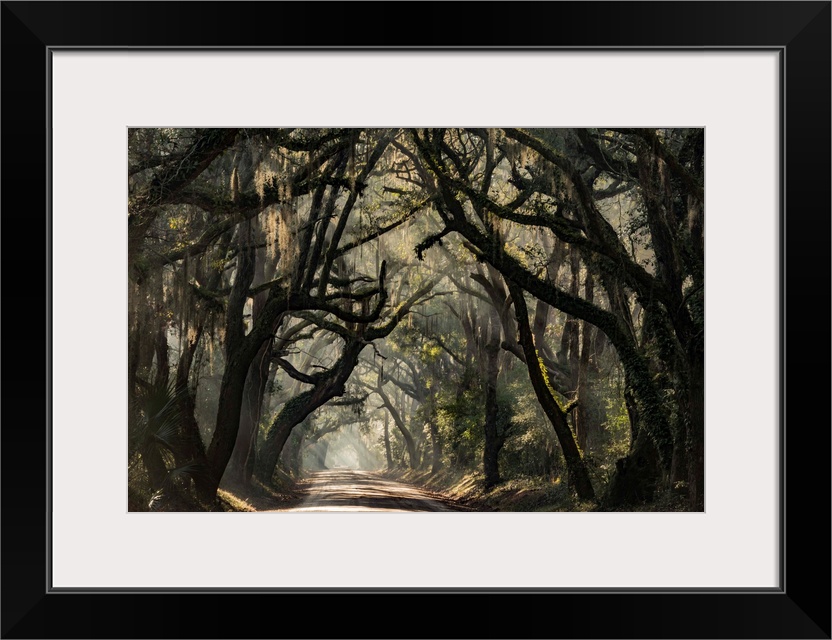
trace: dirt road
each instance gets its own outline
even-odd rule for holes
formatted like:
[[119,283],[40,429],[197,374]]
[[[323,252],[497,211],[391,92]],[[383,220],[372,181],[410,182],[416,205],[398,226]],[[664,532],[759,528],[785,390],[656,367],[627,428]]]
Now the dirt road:
[[450,501],[413,487],[391,480],[386,479],[372,472],[343,469],[315,472],[300,484],[299,488],[306,496],[302,504],[293,508],[280,511],[307,512],[368,511],[375,512],[385,511],[398,512],[446,512],[462,510]]

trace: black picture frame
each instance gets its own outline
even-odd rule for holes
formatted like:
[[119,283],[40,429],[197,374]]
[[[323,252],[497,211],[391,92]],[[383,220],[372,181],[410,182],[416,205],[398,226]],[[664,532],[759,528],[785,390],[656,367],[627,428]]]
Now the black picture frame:
[[[6,2],[2,2],[2,259],[3,269],[2,452],[1,632],[3,638],[196,637],[373,637],[830,638],[830,364],[830,2],[544,2],[442,3]],[[502,591],[371,590],[294,592],[120,593],[54,593],[49,590],[47,554],[49,461],[47,454],[50,384],[47,339],[50,319],[48,176],[50,115],[48,101],[50,51],[60,48],[352,47],[391,48],[489,48],[768,49],[780,51],[782,124],[781,309],[781,479],[781,586],[774,590],[665,590]],[[297,614],[318,606],[320,617]],[[388,623],[392,610],[400,625]]]

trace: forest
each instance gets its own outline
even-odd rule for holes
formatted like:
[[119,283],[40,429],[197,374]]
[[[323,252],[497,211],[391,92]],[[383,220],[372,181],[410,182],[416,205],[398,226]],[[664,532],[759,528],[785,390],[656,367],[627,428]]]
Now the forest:
[[703,511],[704,498],[704,129],[544,128],[374,128],[132,128],[128,130],[128,502],[130,511],[277,510],[324,504],[399,510]]

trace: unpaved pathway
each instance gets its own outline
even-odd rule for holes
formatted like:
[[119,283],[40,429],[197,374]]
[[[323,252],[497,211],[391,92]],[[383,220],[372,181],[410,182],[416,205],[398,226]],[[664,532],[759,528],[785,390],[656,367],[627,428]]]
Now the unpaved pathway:
[[453,502],[414,487],[384,478],[373,472],[342,469],[313,472],[309,477],[300,483],[297,488],[305,497],[300,505],[293,508],[277,510],[293,512],[381,511],[402,512],[446,512],[463,510],[464,508],[455,506]]

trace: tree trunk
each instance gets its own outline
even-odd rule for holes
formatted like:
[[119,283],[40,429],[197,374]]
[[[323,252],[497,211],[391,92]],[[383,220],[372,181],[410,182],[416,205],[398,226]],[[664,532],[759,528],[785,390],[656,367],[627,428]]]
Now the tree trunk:
[[384,412],[384,441],[386,457],[387,467],[388,470],[392,470],[394,466],[391,448],[389,429],[389,412]]
[[138,356],[136,365],[137,377],[149,383],[154,357],[154,345],[153,322],[151,318],[147,324],[141,323],[138,329],[140,333],[138,340]]
[[245,382],[248,369],[247,363],[238,356],[226,364],[221,384],[215,430],[206,454],[209,467],[206,479],[196,485],[200,499],[206,502],[212,502],[224,471],[233,450],[239,428]]
[[662,475],[662,469],[655,444],[649,433],[641,424],[641,416],[625,369],[625,388],[624,393],[625,403],[630,421],[631,433],[630,451],[627,456],[616,461],[616,468],[602,501],[606,508],[614,509],[630,504],[639,504],[652,500]]
[[689,387],[690,421],[687,434],[688,442],[687,458],[689,467],[688,482],[690,509],[699,511],[704,510],[704,401],[704,337],[701,342],[695,341],[690,366],[690,378],[691,382]]
[[288,470],[295,479],[300,475],[302,467],[302,454],[305,437],[304,425],[301,425],[298,429],[294,430],[289,439],[286,447],[282,453]]
[[537,355],[530,328],[528,314],[523,291],[516,284],[509,282],[518,323],[519,338],[527,361],[527,369],[538,401],[552,424],[563,452],[567,467],[569,485],[574,489],[581,500],[595,500],[595,494],[585,465],[566,419],[566,415],[555,398],[548,382],[545,371]]
[[553,362],[557,361],[556,355],[549,346],[545,338],[545,331],[549,323],[550,307],[544,302],[537,300],[534,318],[533,331],[534,341],[537,348],[544,360]]
[[[254,278],[256,257],[253,245],[252,225],[249,220],[239,227],[237,242],[238,253],[234,280],[226,307],[225,330],[225,354],[226,364],[221,385],[215,430],[206,454],[209,468],[205,481],[197,486],[201,500],[212,501],[233,452],[239,430],[245,384],[251,362],[268,336],[255,325],[248,337],[245,333],[243,314],[248,296],[248,290]],[[255,336],[261,337],[255,342]]]
[[[256,458],[256,447],[258,431],[262,412],[263,401],[268,380],[271,363],[270,353],[275,341],[271,336],[261,346],[249,368],[244,391],[244,402],[238,434],[228,471],[231,475],[232,480],[248,486],[252,477]],[[252,286],[261,285],[275,276],[277,260],[267,260],[264,248],[254,253],[255,265]],[[261,291],[252,300],[251,322],[253,327],[260,318],[268,296],[267,292]],[[264,238],[259,224],[252,220],[253,233],[258,242]],[[273,333],[277,331],[280,323],[279,319],[273,323]]]
[[170,369],[168,357],[167,324],[163,318],[158,318],[158,325],[153,345],[156,365],[156,369],[154,381],[158,385],[166,386],[170,378]]
[[[578,318],[569,315],[564,328],[564,335],[563,342],[568,341],[568,363],[570,375],[570,384],[569,389],[571,393],[570,398],[577,398],[577,391],[580,362],[580,322]],[[580,294],[580,256],[578,250],[573,245],[570,249],[570,259],[571,277],[570,292],[573,297],[578,298]],[[593,300],[587,300],[590,304]]]
[[264,394],[268,377],[270,362],[269,356],[272,340],[267,340],[260,348],[250,366],[244,387],[243,404],[240,419],[240,424],[234,448],[225,476],[236,483],[247,485],[250,481],[256,456],[256,438],[261,415]]
[[432,415],[430,415],[429,418],[428,425],[432,448],[431,474],[435,474],[442,468],[441,445],[438,428]]
[[[578,447],[583,453],[590,450],[600,426],[591,420],[592,393],[588,378],[590,356],[594,342],[595,329],[589,322],[581,321],[581,347],[578,368],[576,392],[577,405],[574,410],[573,417]],[[587,270],[585,285],[585,299],[590,302],[594,302],[594,282],[592,274]]]
[[[271,294],[262,312],[249,335],[242,335],[241,316],[239,327],[233,327],[227,322],[226,340],[229,340],[230,329],[238,333],[227,346],[228,353],[220,391],[215,430],[206,454],[209,467],[209,478],[198,487],[201,500],[213,500],[220,480],[231,457],[239,430],[245,384],[249,369],[262,344],[273,337],[275,324],[282,313],[286,311],[291,301],[286,295]],[[228,313],[231,313],[231,299],[229,299]],[[239,305],[240,315],[243,306]],[[272,463],[276,464],[276,456]]]
[[[674,488],[681,482],[687,483],[690,468],[688,460],[688,455],[687,448],[689,443],[687,436],[688,429],[685,423],[688,415],[689,407],[689,398],[685,398],[682,404],[680,402],[680,409],[686,413],[678,417],[679,425],[674,434],[673,451],[669,476],[670,482],[670,486]],[[691,391],[685,390],[685,395],[689,395]]]
[[500,349],[499,328],[491,326],[492,338],[485,347],[486,362],[485,373],[485,417],[484,430],[485,438],[483,458],[483,465],[486,488],[490,488],[500,483],[501,479],[499,469],[499,453],[504,443],[504,434],[500,433],[499,420],[499,410],[497,394],[498,360]]
[[602,502],[606,508],[617,508],[625,505],[646,503],[653,499],[657,485],[660,481],[661,469],[654,443],[645,430],[641,430],[635,442],[629,455],[616,461],[616,471],[613,475]]
[[400,408],[400,413],[403,417],[407,413],[407,419],[402,421],[409,426],[408,430],[413,437],[414,441],[416,464],[415,468],[421,469],[425,467],[427,463],[428,451],[427,442],[424,432],[424,428],[420,429],[416,427],[417,423],[417,411],[419,407],[417,401],[402,390],[399,390]]
[[128,394],[133,398],[137,389],[137,380],[139,364],[141,343],[141,323],[129,330],[128,347]]
[[410,469],[417,469],[418,462],[416,448],[416,444],[410,432],[405,425],[400,413],[395,407],[380,385],[375,391],[382,401],[383,405],[387,410],[401,433],[404,439],[408,455]]
[[261,451],[256,460],[254,474],[263,484],[270,485],[278,460],[285,445],[294,428],[306,419],[309,414],[325,402],[314,388],[294,397],[285,403],[276,416],[267,432]]
[[195,417],[195,399],[189,384],[189,379],[194,358],[198,345],[203,333],[203,327],[201,323],[197,328],[193,341],[185,341],[177,366],[175,387],[177,400],[179,405],[181,445],[179,454],[177,458],[177,465],[182,465],[193,462],[205,465],[205,448],[199,431],[199,427]]

